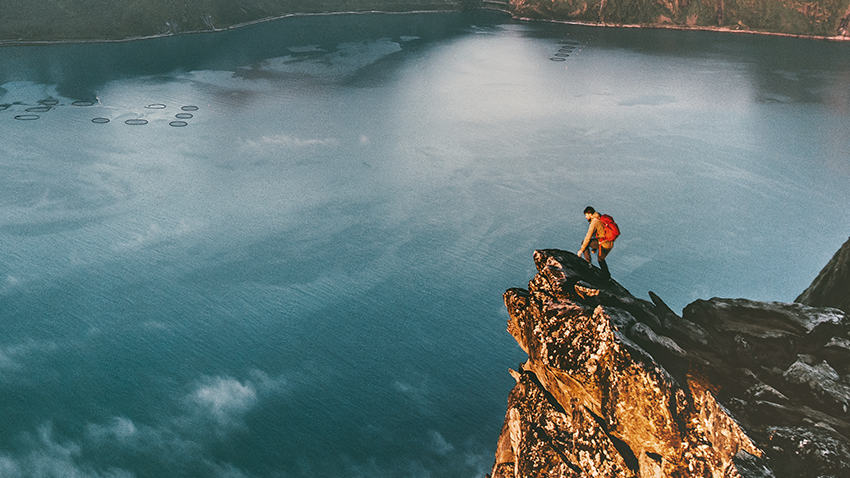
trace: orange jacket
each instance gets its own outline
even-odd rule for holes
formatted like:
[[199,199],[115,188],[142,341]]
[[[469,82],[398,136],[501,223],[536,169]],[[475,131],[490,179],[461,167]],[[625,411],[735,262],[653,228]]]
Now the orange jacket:
[[[583,252],[587,248],[594,236],[599,237],[604,235],[604,225],[599,218],[600,218],[600,214],[596,211],[592,216],[587,233],[582,243],[579,253]],[[600,246],[605,249],[611,249],[613,246],[613,241],[606,241],[604,242],[600,242]]]

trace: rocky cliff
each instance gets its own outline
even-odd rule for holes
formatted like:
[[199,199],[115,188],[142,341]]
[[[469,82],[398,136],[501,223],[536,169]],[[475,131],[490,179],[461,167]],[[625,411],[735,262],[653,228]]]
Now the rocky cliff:
[[[850,319],[841,309],[793,303],[768,303],[739,299],[697,300],[677,315],[650,291],[651,301],[636,298],[614,281],[609,281],[573,253],[555,250],[540,250],[533,253],[538,272],[526,289],[512,288],[503,295],[510,317],[507,328],[529,357],[513,374],[517,382],[510,395],[491,477],[807,477],[850,476]],[[847,272],[849,245],[845,245],[827,269]],[[848,282],[829,272],[826,282],[846,292]],[[815,296],[818,280],[806,294]]]
[[689,0],[509,0],[511,14],[524,18],[579,22],[591,24],[689,28],[759,32],[846,39],[850,36],[850,0],[807,1],[801,0],[764,0],[760,1],[716,0],[693,1]]

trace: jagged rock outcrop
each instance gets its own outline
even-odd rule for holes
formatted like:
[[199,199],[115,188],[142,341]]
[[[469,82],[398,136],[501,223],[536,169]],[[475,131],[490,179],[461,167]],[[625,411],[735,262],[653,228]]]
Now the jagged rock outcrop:
[[832,307],[840,309],[846,313],[850,313],[850,238],[839,250],[822,270],[813,282],[795,301],[803,304],[820,307]]
[[699,300],[686,307],[680,317],[650,291],[650,301],[638,299],[614,281],[608,281],[575,254],[556,250],[539,250],[533,254],[538,272],[526,289],[509,289],[504,297],[510,316],[507,328],[530,358],[512,373],[517,382],[509,397],[507,414],[498,445],[491,477],[795,477],[850,476],[850,320],[842,310],[789,303],[767,303],[738,299]]
[[591,24],[713,29],[772,33],[833,38],[849,38],[850,10],[845,2],[808,2],[784,0],[770,0],[762,2],[741,2],[726,0],[694,1],[685,0],[510,0],[510,10],[515,16],[533,19],[571,21]]

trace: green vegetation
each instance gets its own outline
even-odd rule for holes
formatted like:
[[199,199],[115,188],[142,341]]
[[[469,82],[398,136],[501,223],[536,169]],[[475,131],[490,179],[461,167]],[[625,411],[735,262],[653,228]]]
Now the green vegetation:
[[[481,0],[185,0],[178,2],[167,0],[18,0],[4,4],[4,20],[0,27],[0,42],[114,40],[220,29],[251,22],[294,14],[340,12],[457,10],[481,5]],[[827,37],[846,36],[850,15],[850,0],[510,0],[506,7],[517,17],[615,25],[662,26],[716,28]]]
[[810,2],[799,1],[753,0],[726,0],[726,20],[723,25],[732,28],[739,27],[762,32],[780,31],[804,35],[831,36],[836,35],[840,23],[848,13],[848,2],[833,0]]
[[534,19],[546,19],[615,25],[666,26],[716,28],[811,36],[835,37],[847,35],[846,28],[850,14],[850,0],[614,0],[512,0],[513,11],[516,16]]
[[185,0],[178,2],[167,0],[21,0],[3,3],[3,21],[0,25],[0,42],[114,40],[226,28],[241,24],[293,14],[359,11],[374,11],[395,12],[402,11],[459,10],[466,0]]

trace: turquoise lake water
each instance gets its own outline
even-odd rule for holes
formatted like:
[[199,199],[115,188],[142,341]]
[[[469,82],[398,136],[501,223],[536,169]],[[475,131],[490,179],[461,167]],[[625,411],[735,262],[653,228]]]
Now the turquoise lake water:
[[0,47],[0,415],[0,477],[482,477],[490,468],[513,380],[506,371],[526,358],[506,331],[502,292],[532,279],[534,248],[577,250],[587,225],[581,212],[588,204],[615,217],[623,232],[607,261],[614,277],[639,298],[655,291],[677,312],[695,299],[717,296],[791,302],[807,286],[850,234],[850,44],[704,32],[610,29],[516,22],[497,14],[370,15],[289,18],[226,32],[122,43]]

